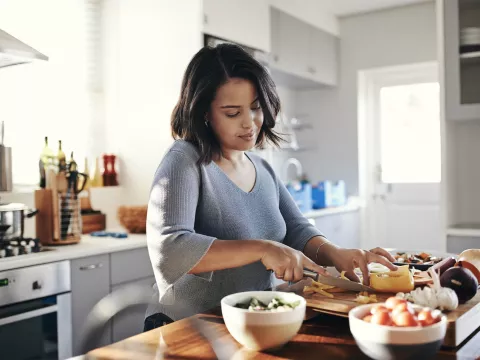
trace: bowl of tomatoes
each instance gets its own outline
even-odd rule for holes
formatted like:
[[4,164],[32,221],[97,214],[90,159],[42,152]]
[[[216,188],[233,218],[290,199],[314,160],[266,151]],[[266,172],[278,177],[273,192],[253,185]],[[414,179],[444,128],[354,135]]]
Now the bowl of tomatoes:
[[440,311],[411,304],[405,300],[395,297],[391,297],[385,303],[369,304],[356,307],[349,312],[349,322],[350,330],[357,344],[363,353],[374,359],[384,360],[427,359],[434,356],[442,345],[447,329],[447,318]]

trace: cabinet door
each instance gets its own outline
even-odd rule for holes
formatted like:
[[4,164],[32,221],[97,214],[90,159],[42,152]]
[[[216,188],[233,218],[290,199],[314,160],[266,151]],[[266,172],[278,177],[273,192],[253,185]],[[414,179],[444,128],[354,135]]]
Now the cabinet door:
[[[144,320],[147,305],[139,305],[128,309],[114,317],[112,321],[112,338],[113,342],[117,342],[140,333],[143,332]],[[153,286],[155,283],[155,277],[150,277],[148,278],[125,283],[120,285],[112,286],[112,292],[129,285],[137,285],[150,287],[152,296],[153,296]]]
[[345,248],[358,248],[360,245],[359,222],[359,212],[348,212],[346,213],[341,213],[318,217],[315,222],[316,227],[334,244]]
[[112,253],[110,257],[111,269],[111,284],[115,285],[139,279],[141,279],[153,276],[153,270],[149,256],[147,247],[137,249],[129,250]]
[[247,46],[268,52],[270,51],[269,7],[267,1],[263,0],[203,0],[204,20],[203,29],[205,33]]
[[354,212],[350,212],[339,214],[337,226],[338,226],[338,232],[336,233],[337,239],[339,245],[345,248],[360,248],[360,238],[359,215],[359,211]]
[[460,29],[468,27],[480,27],[480,2],[473,2],[453,0],[441,0],[441,11],[439,15],[439,20],[443,42],[443,53],[444,59],[443,69],[445,76],[444,88],[445,92],[445,110],[447,120],[475,120],[480,118],[480,91],[478,91],[478,84],[480,80],[480,56],[476,57],[461,59],[459,50],[460,46]]
[[278,55],[278,60],[272,64],[273,66],[285,71],[291,73],[301,76],[308,76],[308,56],[309,30],[308,25],[292,16],[279,11],[278,18],[278,40],[274,45],[279,47],[275,51]]
[[[76,259],[71,261],[72,307],[72,338],[73,356],[82,355],[81,344],[84,324],[87,317],[95,305],[103,298],[109,294],[110,288],[110,276],[109,254]],[[104,346],[111,343],[111,330],[107,327],[98,342],[98,346]]]
[[315,80],[326,85],[336,85],[338,81],[338,63],[339,59],[338,55],[339,49],[339,39],[335,36],[314,27],[310,25],[309,30],[310,35],[309,40],[309,62],[308,71]]

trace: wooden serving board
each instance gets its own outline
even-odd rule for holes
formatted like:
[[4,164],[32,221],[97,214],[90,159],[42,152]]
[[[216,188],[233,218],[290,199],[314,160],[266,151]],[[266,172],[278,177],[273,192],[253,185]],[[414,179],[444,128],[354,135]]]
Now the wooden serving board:
[[[448,323],[447,333],[444,340],[444,346],[451,347],[456,347],[480,327],[480,290],[475,297],[465,304],[461,304],[456,310],[450,312],[446,312]],[[333,293],[334,298],[330,298],[316,293],[303,295],[307,302],[307,306],[316,311],[343,317],[347,317],[350,310],[362,304],[355,302],[358,292],[345,291],[347,292],[341,292]],[[383,302],[395,294],[381,293],[375,293],[379,302]]]

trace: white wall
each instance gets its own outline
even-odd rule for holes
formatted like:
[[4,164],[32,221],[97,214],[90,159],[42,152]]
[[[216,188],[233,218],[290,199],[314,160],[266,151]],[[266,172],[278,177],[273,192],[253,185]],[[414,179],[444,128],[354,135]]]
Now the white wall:
[[340,48],[340,82],[338,88],[334,90],[309,91],[300,93],[298,97],[298,107],[306,109],[315,123],[315,135],[318,139],[318,152],[311,154],[301,154],[301,160],[308,168],[310,177],[314,180],[325,179],[346,179],[348,192],[354,195],[358,194],[358,163],[357,98],[358,85],[357,80],[358,72],[365,69],[436,60],[436,36],[435,3],[422,3],[422,4],[403,7],[342,18],[340,18],[340,31],[341,35]]
[[178,98],[183,74],[189,61],[202,45],[201,27],[202,13],[202,0],[178,0],[174,1],[162,0],[107,0],[105,12],[109,25],[107,26],[105,55],[106,129],[106,142],[108,150],[117,154],[121,160],[120,167],[120,181],[124,194],[124,203],[129,204],[147,204],[149,192],[154,173],[165,151],[173,141],[170,134],[170,115]]
[[339,24],[336,16],[328,11],[322,3],[322,1],[316,0],[268,0],[270,5],[283,11],[318,28],[335,35],[339,36]]

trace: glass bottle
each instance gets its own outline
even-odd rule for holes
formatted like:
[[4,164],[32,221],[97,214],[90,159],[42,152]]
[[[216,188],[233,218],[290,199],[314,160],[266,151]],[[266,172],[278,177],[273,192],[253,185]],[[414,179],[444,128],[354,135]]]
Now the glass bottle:
[[104,185],[103,182],[102,172],[100,166],[100,159],[98,156],[95,160],[95,168],[91,183],[91,186],[94,187],[101,187]]
[[62,142],[60,139],[58,142],[58,150],[56,158],[57,158],[58,165],[59,171],[65,171],[67,163],[66,162],[66,156],[63,150],[62,149]]

